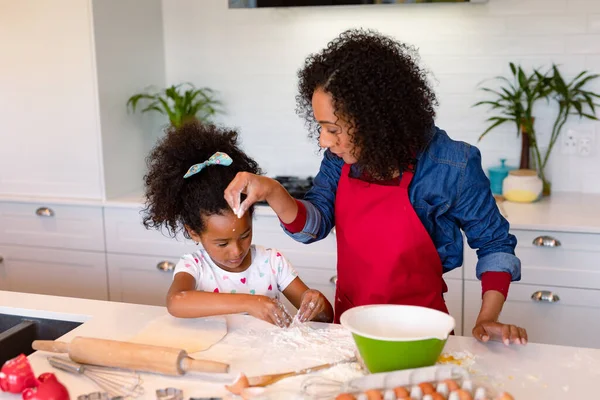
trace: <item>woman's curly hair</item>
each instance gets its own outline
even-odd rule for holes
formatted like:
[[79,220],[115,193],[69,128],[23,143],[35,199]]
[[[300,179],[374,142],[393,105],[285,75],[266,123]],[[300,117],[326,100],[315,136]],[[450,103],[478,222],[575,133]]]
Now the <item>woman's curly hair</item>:
[[[257,163],[243,152],[237,145],[238,133],[233,130],[219,128],[214,125],[206,125],[199,122],[190,122],[177,129],[171,127],[163,139],[156,145],[147,158],[148,172],[144,177],[146,202],[144,211],[143,222],[146,228],[162,229],[164,226],[172,237],[182,230],[185,237],[190,238],[185,225],[197,233],[203,232],[205,227],[203,217],[228,212],[230,208],[224,198],[224,190],[239,172],[262,173]],[[184,179],[184,175],[192,165],[205,161],[216,152],[224,152],[234,160],[230,166],[208,166],[193,176]]]
[[428,82],[426,72],[418,66],[418,53],[410,46],[370,30],[354,29],[346,31],[329,43],[325,49],[308,57],[303,68],[298,72],[299,82],[299,93],[296,97],[298,114],[305,119],[311,137],[319,137],[319,126],[313,117],[312,98],[315,89],[321,88],[332,95],[337,116],[341,117],[350,124],[350,135],[354,144],[359,148],[358,163],[364,170],[381,179],[390,179],[395,172],[406,170],[417,153],[425,148],[430,138],[434,124],[436,97]]

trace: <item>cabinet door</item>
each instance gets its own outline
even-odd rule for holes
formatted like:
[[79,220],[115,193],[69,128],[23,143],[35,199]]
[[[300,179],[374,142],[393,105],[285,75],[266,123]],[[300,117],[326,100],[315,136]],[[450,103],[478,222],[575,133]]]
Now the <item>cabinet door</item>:
[[175,238],[171,238],[165,233],[152,229],[148,230],[143,226],[142,221],[141,208],[137,207],[132,208],[120,207],[106,207],[104,212],[106,235],[106,248],[109,253],[144,254],[159,256],[166,254],[183,254],[195,251],[198,247],[190,240],[184,239],[181,234]]
[[0,204],[0,243],[15,245],[47,247],[105,252],[102,207],[100,206],[63,205],[43,202],[38,203],[28,202],[2,202]]
[[34,0],[2,1],[0,16],[0,52],[3,60],[0,78],[0,174],[0,194],[102,199],[101,157],[93,44],[90,1],[64,0],[41,2]]
[[104,300],[108,300],[105,253],[48,249],[41,249],[36,247],[16,246],[0,246],[0,290],[4,290],[40,294]]
[[[444,297],[446,304],[450,314],[455,320],[456,325],[454,331],[455,335],[463,335],[463,281],[456,279],[445,279],[448,289],[448,291]],[[466,329],[470,329],[467,325]]]
[[[527,329],[529,342],[570,346],[600,348],[600,290],[591,290],[521,284],[512,284],[500,318],[501,322],[516,324]],[[465,327],[473,326],[477,317],[481,303],[481,290],[479,282],[473,282],[465,281],[465,306],[464,319]],[[470,334],[470,329],[465,329],[465,334]],[[533,294],[538,300],[532,299]]]
[[178,257],[167,257],[113,254],[108,253],[107,257],[109,289],[109,297],[111,301],[162,306],[166,306],[166,297],[173,275],[171,270],[178,261]]

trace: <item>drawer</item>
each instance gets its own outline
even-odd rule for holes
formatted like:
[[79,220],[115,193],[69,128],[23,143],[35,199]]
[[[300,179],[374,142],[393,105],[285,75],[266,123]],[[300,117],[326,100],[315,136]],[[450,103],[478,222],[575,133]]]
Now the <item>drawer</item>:
[[279,219],[271,216],[266,216],[258,215],[254,217],[253,226],[253,243],[267,247],[271,247],[276,248],[282,252],[287,259],[296,267],[323,268],[335,271],[337,264],[337,247],[334,234],[331,234],[323,240],[307,245],[296,241],[287,235],[280,226]]
[[[515,252],[521,261],[522,267],[522,278],[521,283],[594,289],[600,289],[600,234],[594,234],[542,231],[514,230],[510,232],[517,236],[518,244]],[[467,251],[465,257],[465,262],[468,267],[469,271],[465,271],[465,279],[474,279],[475,273],[476,255],[474,251]],[[534,239],[538,244],[538,240],[546,236],[545,245],[534,244]]]
[[146,229],[142,223],[142,219],[141,208],[111,208],[107,207],[104,212],[106,235],[106,246],[107,252],[114,253],[153,255],[161,256],[166,254],[177,257],[195,251],[197,247],[191,240],[184,239],[182,234],[175,238],[169,237],[167,232],[163,233],[153,229]]
[[158,268],[158,264],[171,263],[173,268],[179,260],[179,257],[138,256],[107,253],[109,295],[109,299],[113,301],[161,306],[166,306],[166,298],[168,290],[172,281],[173,275],[172,271],[167,271]]
[[[527,329],[530,342],[570,346],[600,348],[600,294],[600,290],[579,289],[539,285],[513,284],[510,289],[508,299],[504,306],[500,321],[518,325]],[[470,335],[478,314],[481,303],[481,289],[478,283],[465,281],[464,308],[465,333]],[[546,291],[559,299],[555,302],[539,301],[532,300],[532,294],[541,291]]]
[[103,300],[108,300],[106,265],[105,252],[95,252],[49,249],[40,249],[39,247],[11,246],[0,245],[0,290],[4,290],[40,294]]
[[104,236],[102,212],[102,208],[97,206],[82,206],[39,203],[0,202],[0,243],[41,247],[49,247],[70,249],[104,251]]

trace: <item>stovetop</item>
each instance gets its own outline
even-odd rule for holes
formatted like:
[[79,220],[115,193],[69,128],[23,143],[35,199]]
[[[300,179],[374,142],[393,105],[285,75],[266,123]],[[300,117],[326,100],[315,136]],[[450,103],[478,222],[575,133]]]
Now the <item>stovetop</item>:
[[[312,187],[313,177],[302,178],[295,176],[277,176],[273,178],[277,181],[289,192],[291,196],[297,199],[303,199],[305,194]],[[266,202],[259,202],[256,204],[266,204]]]

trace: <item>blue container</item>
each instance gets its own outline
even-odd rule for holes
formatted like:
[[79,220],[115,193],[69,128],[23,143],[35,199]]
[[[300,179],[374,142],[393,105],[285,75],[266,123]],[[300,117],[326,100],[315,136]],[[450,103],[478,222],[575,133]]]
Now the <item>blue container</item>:
[[505,165],[506,159],[500,159],[501,165],[489,168],[488,170],[492,193],[496,195],[502,195],[502,182],[507,176],[510,171],[515,169],[514,167],[510,167]]

